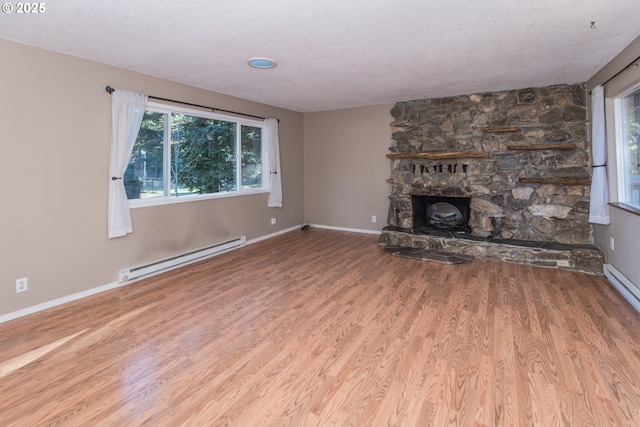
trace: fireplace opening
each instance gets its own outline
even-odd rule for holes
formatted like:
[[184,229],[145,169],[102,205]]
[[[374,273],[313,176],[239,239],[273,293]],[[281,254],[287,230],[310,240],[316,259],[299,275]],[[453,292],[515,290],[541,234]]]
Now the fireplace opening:
[[433,230],[462,232],[467,233],[471,232],[469,225],[470,205],[471,199],[469,198],[436,196],[412,196],[413,214],[413,232]]

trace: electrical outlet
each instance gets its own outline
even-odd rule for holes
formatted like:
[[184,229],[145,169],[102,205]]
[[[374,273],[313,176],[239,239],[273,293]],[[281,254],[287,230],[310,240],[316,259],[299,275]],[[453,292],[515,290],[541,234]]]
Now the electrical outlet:
[[272,227],[274,225],[276,225],[276,218],[271,218],[271,223]]
[[614,237],[610,237],[610,242],[609,240],[610,245],[610,249],[613,251],[615,250],[614,247],[615,249],[615,244]]
[[372,223],[376,223],[377,222],[377,218],[376,215],[372,215],[371,220]]
[[16,280],[16,293],[19,293],[27,291],[28,287],[28,281],[27,277],[25,277]]
[[557,260],[557,266],[560,267],[570,267],[570,263],[569,260]]

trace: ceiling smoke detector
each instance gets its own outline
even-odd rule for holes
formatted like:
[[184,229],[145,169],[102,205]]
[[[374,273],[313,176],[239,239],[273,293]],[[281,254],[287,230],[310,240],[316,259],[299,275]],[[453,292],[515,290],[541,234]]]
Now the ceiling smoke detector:
[[249,65],[254,68],[263,69],[268,69],[273,68],[277,65],[276,61],[266,58],[251,58],[248,62]]

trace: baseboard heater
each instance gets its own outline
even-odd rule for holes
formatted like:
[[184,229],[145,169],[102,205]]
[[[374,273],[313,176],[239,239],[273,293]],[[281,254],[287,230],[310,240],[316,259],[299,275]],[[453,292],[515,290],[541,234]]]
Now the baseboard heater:
[[124,285],[144,278],[180,267],[218,255],[231,250],[237,249],[246,245],[246,235],[220,242],[213,245],[204,247],[169,257],[138,265],[123,269],[118,270],[117,276],[119,285]]
[[603,269],[605,275],[611,283],[626,300],[640,313],[640,288],[623,275],[623,274],[610,264],[605,264]]

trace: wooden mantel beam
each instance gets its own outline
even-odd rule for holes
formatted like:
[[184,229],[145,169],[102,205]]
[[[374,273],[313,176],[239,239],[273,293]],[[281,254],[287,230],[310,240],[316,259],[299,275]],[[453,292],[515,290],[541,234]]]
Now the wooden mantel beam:
[[542,144],[536,145],[512,145],[506,146],[507,150],[521,150],[525,151],[538,150],[565,150],[567,151],[576,149],[576,144],[570,143],[572,144],[552,144],[540,145]]
[[467,158],[489,158],[489,153],[473,151],[474,152],[433,152],[411,153],[392,153],[386,154],[386,158],[395,159],[410,158],[432,160],[450,159]]
[[499,133],[512,132],[516,132],[520,130],[520,128],[518,127],[486,127],[488,128],[483,128],[480,130],[484,133]]
[[522,177],[524,178],[519,178],[518,182],[525,183],[549,184],[562,185],[591,185],[591,178],[532,178]]

